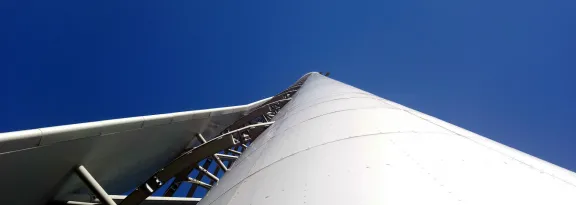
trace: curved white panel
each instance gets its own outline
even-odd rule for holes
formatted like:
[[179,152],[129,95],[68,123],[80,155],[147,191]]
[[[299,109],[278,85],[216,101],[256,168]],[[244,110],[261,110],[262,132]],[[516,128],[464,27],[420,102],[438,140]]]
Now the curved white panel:
[[276,123],[259,136],[234,165],[200,203],[200,205],[263,204],[285,205],[302,204],[329,204],[333,205],[368,204],[576,204],[576,174],[448,123],[318,74],[312,74],[288,104],[274,118]]
[[188,147],[200,144],[194,135],[204,133],[208,141],[227,126],[242,116],[247,111],[262,104],[266,99],[245,105],[147,116],[108,120],[4,133],[0,133],[0,177],[3,187],[0,197],[0,204],[20,204],[24,205],[43,204],[55,198],[63,198],[71,194],[86,193],[90,192],[85,186],[71,171],[80,164],[84,165],[101,185],[110,194],[122,194],[140,184],[180,154]]

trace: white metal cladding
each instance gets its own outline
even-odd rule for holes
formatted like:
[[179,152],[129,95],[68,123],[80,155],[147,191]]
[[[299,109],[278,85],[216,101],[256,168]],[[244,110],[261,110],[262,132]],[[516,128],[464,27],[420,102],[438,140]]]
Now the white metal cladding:
[[201,201],[199,205],[245,204],[257,205],[262,204],[289,205],[300,204],[514,204],[576,204],[576,174],[554,165],[445,122],[318,74],[312,74],[288,104],[273,118],[276,122],[261,135]]
[[247,112],[268,100],[264,99],[247,105],[181,112],[92,122],[20,131],[5,133],[0,133],[0,191],[0,205],[19,204],[26,205],[43,204],[55,198],[60,198],[72,194],[90,193],[84,182],[69,172],[80,164],[86,167],[109,194],[122,194],[132,189],[179,155],[186,149],[201,144],[194,136],[198,133],[204,134],[209,140]]

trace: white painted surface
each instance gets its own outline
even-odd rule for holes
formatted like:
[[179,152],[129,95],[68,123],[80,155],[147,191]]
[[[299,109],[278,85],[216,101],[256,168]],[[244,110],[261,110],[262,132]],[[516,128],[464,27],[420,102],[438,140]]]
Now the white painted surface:
[[84,165],[109,194],[122,194],[139,185],[189,147],[200,144],[194,134],[201,133],[209,140],[227,126],[242,116],[247,111],[262,104],[267,98],[247,105],[145,116],[84,123],[4,133],[0,133],[0,204],[10,204],[29,205],[44,204],[55,197],[63,197],[72,193],[81,194],[89,192],[86,187],[72,172],[73,168],[80,164]]
[[264,132],[240,158],[200,203],[204,205],[244,204],[248,205],[271,204],[277,205],[318,204],[344,205],[359,204],[576,204],[576,174],[572,172],[448,123],[317,74],[312,74],[294,97],[274,119],[276,123]]
[[[237,116],[231,118],[231,115],[241,115],[248,110],[258,106],[271,98],[267,98],[245,105],[208,109],[153,115],[125,118],[74,124],[27,130],[3,133],[0,133],[0,154],[6,152],[46,145],[71,140],[88,137],[98,136],[127,131],[148,127],[201,119],[208,121],[219,121],[214,119],[220,116],[220,120],[229,121],[237,120]],[[205,136],[212,136],[211,133]]]

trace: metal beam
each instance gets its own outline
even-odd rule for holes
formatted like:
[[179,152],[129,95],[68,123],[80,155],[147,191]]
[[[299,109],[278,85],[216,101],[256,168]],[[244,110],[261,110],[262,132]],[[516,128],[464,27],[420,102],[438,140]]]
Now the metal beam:
[[291,98],[287,98],[289,99],[278,99],[276,100],[261,106],[255,109],[247,115],[239,119],[227,128],[227,130],[234,130],[242,127],[249,123],[251,121],[265,114],[270,111],[270,106],[274,105],[278,105],[281,107],[283,106],[291,100]]
[[271,98],[270,101],[278,101],[286,99],[290,99],[290,94],[294,93],[299,89],[295,88],[297,89],[283,91],[282,93]]
[[228,167],[224,164],[222,160],[215,154],[213,154],[213,158],[215,159],[217,163],[220,168],[221,169],[225,172],[229,171]]
[[141,185],[122,201],[121,205],[135,205],[140,203],[144,200],[171,178],[190,167],[191,164],[195,164],[213,154],[226,149],[234,145],[235,145],[234,140],[232,135],[223,135],[215,138],[191,150],[186,152],[148,179],[145,183]]
[[238,159],[238,156],[229,155],[225,154],[221,154],[217,153],[218,154],[214,154],[217,155],[220,159],[225,160],[234,160]]
[[[212,184],[218,180],[213,179],[218,179],[216,176],[222,167],[224,171],[228,171],[227,167],[216,154],[211,155],[219,166],[214,170],[214,173],[211,173],[203,167],[209,167],[211,163],[208,159],[202,166],[199,166],[199,172],[195,179],[200,181],[206,173],[212,174],[207,176],[213,180],[209,183]],[[231,131],[224,133],[220,136],[229,135],[233,135],[240,132],[244,131],[249,130],[253,131],[259,135],[261,131],[265,130],[266,127],[274,123],[275,122],[268,122],[264,123],[259,123],[247,126]],[[181,181],[184,181],[184,177],[188,177],[189,173],[193,170],[185,170],[178,174],[179,178],[174,180],[179,180],[174,182],[175,185],[170,187],[166,192],[165,195],[173,195],[179,186]],[[187,194],[188,197],[192,197],[198,187],[193,183]],[[197,134],[196,136],[200,142],[206,143],[205,138],[201,134]],[[232,149],[227,149],[226,151],[240,155],[243,153]]]
[[[198,186],[199,185],[193,184],[192,185],[187,194],[187,197],[193,197],[193,195],[195,192]],[[203,164],[204,165],[199,165],[202,167],[209,167],[212,162],[212,160],[208,159],[207,158]],[[205,174],[199,171],[195,179],[197,180],[201,180],[203,177],[204,175]],[[188,171],[187,173],[189,173]]]
[[92,176],[88,171],[83,165],[80,165],[76,167],[75,171],[77,174],[81,179],[89,188],[104,204],[109,205],[116,205],[116,204],[99,184]]
[[[188,180],[188,176],[191,171],[195,168],[194,166],[190,166],[190,167],[183,171],[177,174],[175,177],[173,184],[165,191],[164,196],[173,196],[180,186],[182,182]],[[201,144],[203,144],[207,142],[201,133],[196,133],[196,137]],[[188,196],[188,197],[192,197],[192,196],[196,189],[197,185],[193,184],[189,191]],[[207,159],[206,160],[202,166],[205,167],[209,167],[211,163],[211,160]],[[198,172],[197,176],[194,179],[201,180],[204,175],[200,172]]]
[[213,174],[203,167],[202,166],[198,166],[197,169],[201,172],[205,174],[207,176],[214,181],[217,181],[215,182],[219,181],[219,178],[217,177]]
[[50,205],[101,205],[101,203],[86,202],[76,201],[55,201],[57,202],[53,202],[47,203]]
[[[174,197],[160,197],[150,196],[144,201],[139,205],[195,205],[202,199],[200,198],[196,198]],[[124,195],[111,195],[111,196],[114,200],[118,202],[122,201],[128,197]]]
[[228,151],[235,154],[240,155],[242,154],[242,152],[231,149],[228,149]]
[[201,133],[197,133],[196,136],[199,141],[203,143],[202,144],[206,143],[207,142]]
[[196,179],[192,178],[189,177],[187,181],[185,182],[187,182],[201,186],[206,188],[209,189],[212,187],[211,185]]
[[[220,158],[215,154],[212,155],[212,156],[217,163],[224,172],[228,171],[228,169],[224,164]],[[199,133],[196,135],[200,142],[201,141],[202,143],[206,143],[206,141],[204,137],[203,137],[201,133]]]

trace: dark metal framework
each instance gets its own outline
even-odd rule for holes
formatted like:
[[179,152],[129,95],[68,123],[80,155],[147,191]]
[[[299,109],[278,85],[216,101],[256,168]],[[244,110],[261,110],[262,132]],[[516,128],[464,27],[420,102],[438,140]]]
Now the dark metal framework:
[[[95,195],[91,202],[65,201],[64,204],[88,204],[129,205],[141,204],[144,202],[168,204],[196,204],[200,198],[189,198],[198,195],[204,196],[225,172],[229,171],[233,164],[258,136],[274,123],[273,118],[292,98],[291,98],[303,84],[310,74],[306,74],[294,84],[265,102],[259,107],[255,108],[226,128],[215,137],[207,139],[198,132],[196,137],[201,144],[191,149],[185,151],[166,166],[159,170],[127,196],[113,195],[108,195],[84,167],[79,165],[76,172]],[[190,187],[187,191],[186,198],[172,196],[182,188],[183,183],[189,183]],[[163,197],[149,197],[155,193]],[[205,189],[204,193],[199,189]]]
[[[199,133],[195,136],[202,144],[186,151],[166,166],[158,171],[152,176],[121,201],[119,205],[131,205],[140,204],[153,194],[160,194],[167,198],[171,198],[178,190],[183,188],[182,183],[190,183],[191,185],[187,192],[186,197],[192,197],[200,194],[199,188],[206,189],[206,192],[220,179],[218,178],[230,169],[235,161],[261,133],[274,123],[273,119],[283,106],[291,100],[293,96],[303,84],[309,75],[304,76],[291,86],[268,100],[263,105],[252,110],[222,131],[217,137],[207,140]],[[168,187],[161,193],[156,193],[162,191],[161,187]],[[213,166],[214,162],[217,166]],[[189,177],[194,174],[194,177]]]

